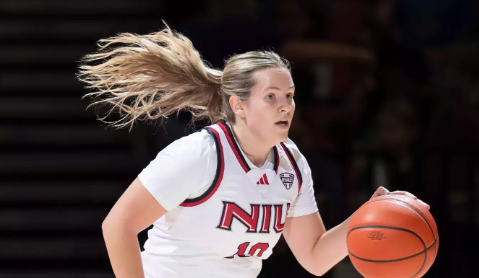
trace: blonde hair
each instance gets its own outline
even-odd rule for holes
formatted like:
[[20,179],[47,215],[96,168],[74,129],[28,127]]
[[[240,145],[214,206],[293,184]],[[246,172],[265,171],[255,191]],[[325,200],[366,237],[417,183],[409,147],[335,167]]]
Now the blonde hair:
[[[128,126],[132,127],[136,120],[157,119],[185,110],[191,112],[194,120],[208,120],[214,123],[222,118],[234,123],[235,117],[229,103],[229,96],[237,96],[242,100],[247,100],[255,81],[252,74],[257,70],[269,67],[282,67],[290,70],[289,62],[270,51],[254,51],[232,56],[227,60],[223,71],[213,69],[204,62],[190,40],[182,34],[173,31],[165,24],[166,28],[157,32],[145,35],[125,33],[99,41],[99,52],[84,56],[77,79],[86,83],[86,88],[93,91],[83,97],[92,97],[95,101],[88,106],[105,104],[112,105],[106,116],[98,119],[118,128]],[[121,117],[118,121],[107,122],[106,117],[117,110]]]

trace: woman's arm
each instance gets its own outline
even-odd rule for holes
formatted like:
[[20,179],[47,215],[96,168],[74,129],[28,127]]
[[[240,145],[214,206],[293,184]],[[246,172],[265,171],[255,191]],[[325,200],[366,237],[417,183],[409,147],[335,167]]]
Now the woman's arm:
[[[286,219],[283,234],[287,243],[295,257],[302,266],[313,275],[322,276],[348,255],[347,240],[347,231],[352,216],[340,224],[330,230],[326,231],[322,220],[319,213],[315,213],[298,217],[290,217]],[[395,194],[406,195],[411,197],[417,199],[414,195],[403,191],[396,191],[391,193],[383,187],[379,187],[371,198],[387,194]]]
[[102,225],[104,239],[112,267],[115,274],[116,278],[144,278],[144,273],[141,259],[139,243],[137,237],[138,233],[148,227],[155,221],[167,212],[147,190],[138,178],[127,189],[112,208]]
[[312,214],[298,217],[293,217],[287,218],[283,232],[283,234],[287,243],[298,262],[310,273],[317,276],[322,276],[330,269],[347,256],[348,252],[346,242],[347,228],[349,224],[349,219],[330,230],[326,231],[322,220],[318,212]]

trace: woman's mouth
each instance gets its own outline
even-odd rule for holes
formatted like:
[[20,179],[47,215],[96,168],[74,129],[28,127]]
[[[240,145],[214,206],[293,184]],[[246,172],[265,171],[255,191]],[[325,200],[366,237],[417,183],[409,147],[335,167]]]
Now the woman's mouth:
[[279,121],[275,123],[276,125],[282,128],[288,128],[289,126],[289,122],[287,121]]

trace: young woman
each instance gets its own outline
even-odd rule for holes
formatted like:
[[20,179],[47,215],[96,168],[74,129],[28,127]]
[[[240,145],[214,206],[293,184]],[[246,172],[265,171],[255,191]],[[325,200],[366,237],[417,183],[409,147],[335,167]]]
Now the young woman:
[[[187,38],[167,28],[145,36],[125,34],[102,40],[103,45],[98,53],[87,55],[85,61],[95,65],[82,64],[79,76],[94,91],[86,96],[100,97],[94,104],[111,104],[122,116],[121,120],[111,124],[118,127],[131,126],[135,120],[160,118],[187,109],[194,115],[194,119],[209,119],[213,124],[200,131],[175,141],[159,153],[131,184],[114,206],[102,224],[104,238],[114,273],[119,278],[152,278],[257,277],[262,265],[262,260],[270,256],[273,248],[282,234],[300,264],[313,275],[321,276],[347,256],[346,235],[349,219],[328,231],[324,227],[315,201],[310,169],[305,158],[287,135],[295,110],[294,96],[295,90],[288,62],[272,52],[256,51],[233,56],[228,59],[222,71],[208,67]],[[136,234],[153,224],[142,252]],[[379,188],[372,197],[389,193],[385,188]],[[410,194],[406,192],[394,192],[398,194]]]

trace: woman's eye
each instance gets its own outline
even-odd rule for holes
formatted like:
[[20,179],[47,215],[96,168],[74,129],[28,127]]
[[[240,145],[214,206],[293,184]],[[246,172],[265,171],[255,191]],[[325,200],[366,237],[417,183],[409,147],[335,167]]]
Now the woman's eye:
[[287,98],[293,98],[294,96],[294,94],[290,93],[288,95],[287,93]]
[[267,99],[274,99],[274,94],[268,94],[267,97]]

